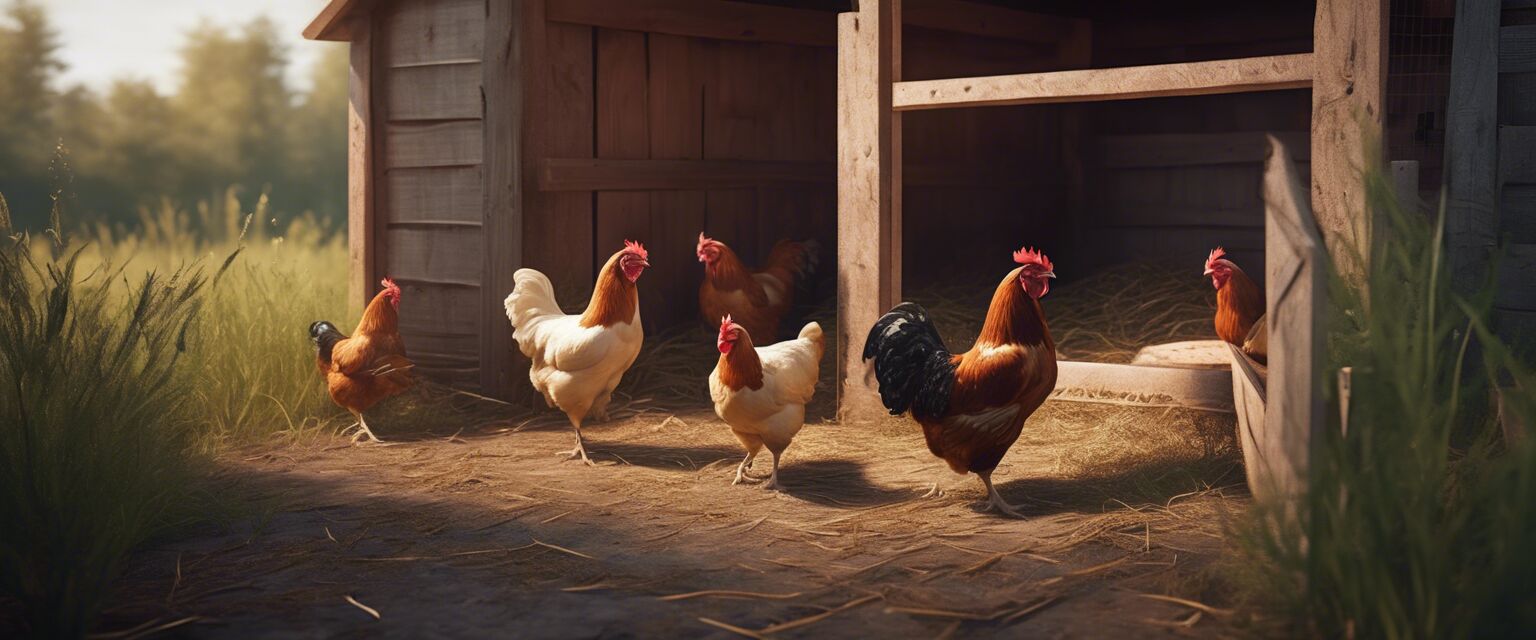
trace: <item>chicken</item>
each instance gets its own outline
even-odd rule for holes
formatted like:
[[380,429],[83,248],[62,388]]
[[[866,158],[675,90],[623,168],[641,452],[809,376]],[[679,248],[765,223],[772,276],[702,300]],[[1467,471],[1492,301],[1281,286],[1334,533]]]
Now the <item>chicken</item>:
[[752,335],[767,344],[776,341],[781,319],[792,306],[796,283],[814,273],[817,245],[813,240],[804,242],[779,241],[769,253],[765,268],[756,271],[746,267],[729,247],[700,233],[696,251],[699,261],[705,265],[705,278],[700,287],[699,306],[704,321],[713,329],[720,318],[729,315]]
[[805,406],[813,397],[824,347],[822,330],[818,323],[810,322],[801,329],[797,338],[762,347],[755,347],[749,330],[725,316],[720,325],[717,347],[721,355],[708,381],[716,414],[727,423],[747,453],[737,468],[734,484],[757,479],[747,475],[754,458],[765,444],[773,456],[773,469],[764,488],[780,489],[777,474],[781,455],[804,424]]
[[[1057,372],[1055,346],[1038,301],[1049,289],[1049,280],[1055,277],[1052,264],[1042,253],[1026,248],[1012,254],[1018,264],[997,286],[977,341],[969,351],[955,356],[945,347],[927,312],[916,303],[903,302],[881,317],[869,333],[862,356],[873,363],[883,405],[895,416],[908,412],[922,427],[930,451],[958,474],[976,473],[985,485],[990,507],[1019,518],[1019,512],[1003,500],[991,482],[991,474],[1021,432],[1024,422],[1044,401],[1055,387]],[[937,483],[929,494],[938,493]]]
[[404,345],[398,330],[398,308],[402,291],[390,278],[381,281],[383,289],[370,301],[351,337],[344,335],[328,321],[316,321],[310,327],[310,336],[316,347],[318,369],[325,377],[329,393],[334,402],[356,416],[358,421],[353,441],[363,436],[373,443],[379,441],[367,425],[363,414],[380,401],[409,389],[415,382],[412,363],[406,356]]
[[1250,356],[1262,363],[1267,359],[1267,336],[1264,293],[1236,264],[1226,258],[1226,251],[1219,247],[1209,253],[1203,275],[1210,277],[1213,285],[1217,290],[1217,307],[1214,321],[1216,333],[1221,340],[1237,346]]
[[505,300],[505,309],[521,352],[531,360],[529,376],[534,388],[542,393],[548,405],[564,411],[576,432],[576,448],[560,453],[568,459],[578,458],[591,466],[581,433],[582,422],[590,415],[603,420],[612,393],[641,350],[643,335],[636,282],[649,264],[646,250],[639,244],[625,240],[625,247],[611,256],[599,271],[593,294],[583,314],[566,316],[558,305],[551,281],[541,272],[526,268],[514,272],[514,290]]

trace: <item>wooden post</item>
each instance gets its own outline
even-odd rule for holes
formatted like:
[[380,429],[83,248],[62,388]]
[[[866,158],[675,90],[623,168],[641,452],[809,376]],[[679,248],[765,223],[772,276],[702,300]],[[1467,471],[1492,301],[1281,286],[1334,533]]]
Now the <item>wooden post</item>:
[[1363,266],[1357,258],[1368,259],[1370,223],[1366,208],[1363,172],[1380,162],[1386,74],[1387,0],[1318,0],[1315,17],[1313,59],[1311,161],[1311,204],[1333,259],[1344,273],[1363,277]]
[[1459,0],[1456,11],[1445,143],[1446,236],[1452,286],[1462,293],[1475,292],[1485,282],[1492,253],[1496,246],[1500,222],[1497,205],[1499,172],[1497,110],[1498,100],[1500,0]]
[[857,10],[838,15],[838,308],[837,383],[840,416],[873,415],[881,406],[862,357],[865,335],[877,318],[899,300],[901,288],[901,116],[892,109],[892,84],[900,79],[900,0],[860,0]]
[[349,58],[348,161],[348,240],[349,252],[348,301],[349,317],[359,317],[373,289],[377,277],[375,261],[376,247],[372,240],[375,229],[375,214],[373,168],[374,144],[372,138],[371,104],[372,68],[372,33],[370,16],[366,13],[352,18]]
[[520,36],[522,21],[519,11],[521,4],[512,0],[488,0],[485,27],[485,59],[481,66],[483,91],[481,104],[484,132],[484,206],[483,210],[484,272],[481,282],[484,318],[481,335],[481,389],[491,397],[510,398],[514,380],[511,333],[506,318],[503,301],[513,287],[513,271],[523,263],[523,221],[521,135],[523,109],[522,80],[524,74]]
[[1327,309],[1324,245],[1289,153],[1278,139],[1271,136],[1263,183],[1265,206],[1267,332],[1269,349],[1263,430],[1241,433],[1250,488],[1256,496],[1292,497],[1306,486],[1312,447],[1324,424],[1324,404],[1319,376],[1323,361],[1324,317]]

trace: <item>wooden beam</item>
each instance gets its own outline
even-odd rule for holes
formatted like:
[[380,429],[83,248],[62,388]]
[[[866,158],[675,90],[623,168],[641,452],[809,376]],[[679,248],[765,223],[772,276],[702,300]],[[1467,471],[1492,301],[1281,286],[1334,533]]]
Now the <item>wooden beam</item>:
[[375,263],[377,247],[372,240],[376,230],[374,167],[375,142],[372,118],[372,51],[373,41],[367,14],[355,18],[349,52],[348,103],[348,234],[349,260],[348,286],[349,316],[354,317],[360,314],[372,291],[377,276]]
[[483,119],[483,251],[482,298],[483,330],[481,334],[480,389],[492,397],[511,399],[514,383],[513,346],[502,299],[513,289],[513,273],[523,262],[523,205],[521,171],[522,124],[524,111],[522,85],[527,72],[523,65],[521,28],[524,23],[522,5],[514,0],[488,0],[485,23],[486,61],[480,66],[482,94],[480,115]]
[[815,182],[831,183],[835,178],[834,164],[825,162],[723,160],[598,159],[594,158],[545,158],[539,164],[539,190],[549,192],[572,191],[636,191],[747,188],[770,184]]
[[[832,162],[798,161],[621,159],[595,158],[545,158],[538,161],[538,188],[540,192],[657,191],[732,189],[795,183],[834,184],[837,179],[836,164]],[[991,186],[1015,188],[1030,185],[1030,179],[1009,166],[952,163],[910,164],[904,167],[903,184],[911,186],[954,187],[982,187]]]
[[1280,139],[1290,148],[1298,148],[1297,159],[1303,162],[1308,157],[1309,133],[1300,131],[1275,133],[1257,132],[1210,133],[1200,134],[1161,134],[1104,136],[1098,140],[1099,157],[1104,168],[1134,168],[1194,166],[1232,164],[1257,164],[1263,162],[1269,154],[1267,136],[1272,135]]
[[1492,36],[1498,32],[1500,17],[1499,0],[1462,0],[1457,2],[1445,141],[1445,172],[1447,248],[1453,287],[1465,294],[1474,293],[1483,285],[1499,232],[1497,143],[1498,39]]
[[1370,232],[1363,173],[1381,164],[1385,101],[1388,0],[1318,0],[1314,25],[1312,116],[1311,206],[1336,265],[1350,278],[1363,278],[1364,267],[1356,256],[1369,260]]
[[1118,100],[1307,88],[1312,82],[1312,53],[1146,66],[1033,73],[984,77],[898,82],[894,90],[893,107],[899,111],[924,109]]
[[545,9],[549,21],[635,31],[715,39],[830,47],[836,44],[836,32],[831,13],[735,2],[711,2],[706,5],[695,0],[546,0]]
[[373,3],[369,0],[330,0],[302,32],[304,38],[312,40],[337,41],[349,41],[357,37],[359,32],[354,30],[353,25],[367,29],[361,20],[353,20],[354,14],[361,15],[368,5]]
[[837,164],[838,242],[838,343],[836,349],[838,402],[840,417],[879,415],[883,410],[862,357],[866,333],[879,316],[899,300],[901,289],[901,116],[892,109],[892,85],[900,79],[901,0],[862,0],[857,11],[838,14]]
[[914,26],[986,37],[1018,40],[1037,43],[1057,43],[1086,31],[1091,21],[1011,9],[994,5],[962,0],[905,0],[902,10],[904,24]]

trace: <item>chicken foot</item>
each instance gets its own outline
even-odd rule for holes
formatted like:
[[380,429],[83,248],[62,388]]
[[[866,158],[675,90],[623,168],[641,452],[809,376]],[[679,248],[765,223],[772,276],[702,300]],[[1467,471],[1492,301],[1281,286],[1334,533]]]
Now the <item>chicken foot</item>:
[[985,511],[995,509],[1001,513],[1011,517],[1022,519],[1026,517],[1014,507],[1006,502],[996,490],[991,480],[991,470],[983,472],[977,472],[977,474],[982,480],[986,488],[988,496],[988,505],[982,509]]
[[364,442],[369,444],[382,443],[375,435],[367,425],[361,413],[355,413],[358,422],[341,433],[345,435],[349,430],[352,434],[350,441],[355,445],[359,444],[359,440],[365,438]]
[[580,458],[582,462],[589,466],[595,466],[595,464],[588,456],[581,433],[580,421],[574,418],[571,418],[572,425],[575,432],[576,440],[576,444],[575,448],[570,450],[557,452],[557,455],[565,456],[565,460],[571,460]]

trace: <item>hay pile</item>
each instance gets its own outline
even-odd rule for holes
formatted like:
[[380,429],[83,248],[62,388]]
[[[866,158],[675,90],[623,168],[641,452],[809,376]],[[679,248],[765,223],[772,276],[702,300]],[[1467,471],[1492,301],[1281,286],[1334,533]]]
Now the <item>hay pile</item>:
[[[1041,302],[1061,359],[1096,362],[1129,363],[1142,347],[1162,343],[1213,338],[1214,292],[1206,279],[1191,276],[1188,267],[1165,264],[1125,264],[1105,269],[1055,287]],[[927,286],[909,292],[905,297],[924,306],[932,314],[946,343],[957,349],[968,348],[979,333],[996,281],[977,286],[971,279],[955,279],[942,285]]]

